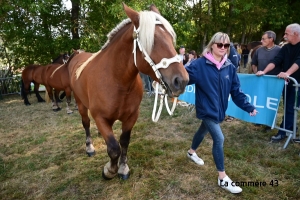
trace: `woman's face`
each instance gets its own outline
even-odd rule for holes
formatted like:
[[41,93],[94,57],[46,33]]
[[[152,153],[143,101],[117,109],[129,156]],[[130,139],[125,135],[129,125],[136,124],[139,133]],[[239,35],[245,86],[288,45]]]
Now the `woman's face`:
[[226,54],[228,49],[230,45],[229,41],[227,40],[226,39],[224,43],[222,42],[218,42],[213,44],[212,47],[212,54],[218,57],[222,57]]

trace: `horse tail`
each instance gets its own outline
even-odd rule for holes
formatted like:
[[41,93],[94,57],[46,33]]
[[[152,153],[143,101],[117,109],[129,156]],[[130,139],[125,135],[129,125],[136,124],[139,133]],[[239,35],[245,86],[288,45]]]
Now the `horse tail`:
[[46,103],[50,103],[51,102],[48,94],[47,89],[45,91],[45,99]]

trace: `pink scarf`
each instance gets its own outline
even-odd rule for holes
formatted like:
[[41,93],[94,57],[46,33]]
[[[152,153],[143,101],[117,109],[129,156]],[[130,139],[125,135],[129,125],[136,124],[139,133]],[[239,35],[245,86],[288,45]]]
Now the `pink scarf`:
[[220,69],[227,59],[227,54],[225,54],[222,60],[221,61],[221,62],[215,60],[213,56],[210,52],[208,52],[203,56],[206,58],[210,61],[215,64],[218,69],[220,70]]

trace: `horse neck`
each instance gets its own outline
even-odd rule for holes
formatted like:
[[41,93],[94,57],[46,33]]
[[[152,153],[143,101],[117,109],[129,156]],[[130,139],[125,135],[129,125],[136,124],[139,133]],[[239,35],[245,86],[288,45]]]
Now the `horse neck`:
[[[110,70],[114,77],[121,77],[118,80],[125,84],[134,81],[137,76],[139,71],[137,67],[135,66],[134,61],[134,56],[132,52],[133,50],[133,39],[132,35],[133,31],[133,25],[127,25],[116,34],[111,40],[110,44],[101,52],[99,56],[106,56],[111,58],[110,66],[111,70]],[[144,59],[137,45],[137,64],[139,67],[143,65],[148,64]],[[121,54],[120,58],[116,57]],[[110,57],[115,54],[115,57]]]

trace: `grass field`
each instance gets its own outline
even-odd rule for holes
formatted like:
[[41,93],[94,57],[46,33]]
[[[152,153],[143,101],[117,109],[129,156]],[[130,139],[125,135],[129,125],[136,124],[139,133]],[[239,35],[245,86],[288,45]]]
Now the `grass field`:
[[[144,97],[140,109],[140,116],[133,130],[128,155],[128,162],[131,172],[129,180],[125,181],[115,178],[109,181],[104,180],[101,175],[103,167],[108,160],[105,143],[98,133],[94,122],[92,120],[91,131],[97,154],[93,157],[88,157],[85,152],[85,136],[78,110],[68,116],[65,111],[65,104],[62,104],[64,110],[57,112],[52,112],[50,104],[38,103],[33,94],[29,97],[32,106],[25,106],[19,96],[13,95],[4,98],[0,103],[0,199],[8,200],[13,199],[122,199],[126,200],[157,199],[273,199],[300,199],[300,145],[296,143],[290,143],[286,149],[282,149],[283,142],[275,144],[269,142],[269,138],[276,133],[276,129],[265,133],[262,127],[237,120],[221,123],[225,138],[224,150],[226,172],[233,180],[242,184],[248,182],[258,182],[262,186],[244,186],[242,194],[236,195],[230,194],[217,186],[217,174],[211,153],[212,143],[211,137],[207,135],[197,152],[205,162],[205,166],[198,166],[186,158],[186,152],[190,146],[193,135],[201,122],[195,118],[195,111],[191,112],[185,107],[177,107],[174,116],[168,116],[165,108],[158,123],[151,122],[151,116],[154,97]],[[114,126],[115,136],[119,138],[121,130],[120,122],[116,122]]]

